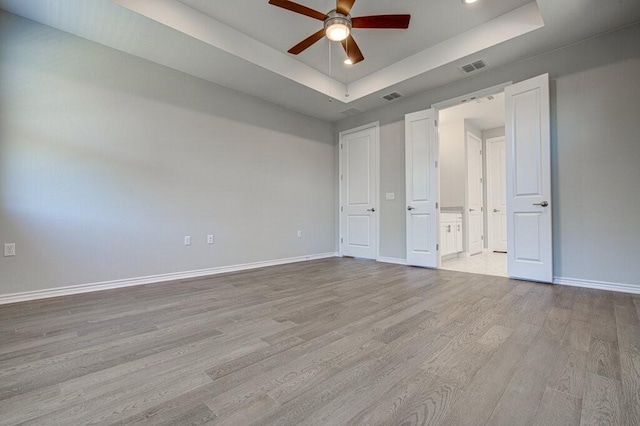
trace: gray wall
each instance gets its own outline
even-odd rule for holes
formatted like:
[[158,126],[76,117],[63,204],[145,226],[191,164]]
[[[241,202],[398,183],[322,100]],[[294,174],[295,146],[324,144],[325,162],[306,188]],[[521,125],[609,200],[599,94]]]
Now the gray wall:
[[[519,81],[548,72],[551,80],[552,148],[552,176],[554,232],[554,259],[555,275],[566,278],[640,285],[640,264],[638,255],[640,198],[640,146],[638,134],[638,121],[640,117],[640,24],[553,52],[497,69],[491,69],[453,84],[438,88],[344,120],[337,124],[340,132],[375,120],[388,130],[381,137],[381,152],[399,151],[404,155],[404,127],[396,123],[404,121],[404,114],[429,108],[433,104],[509,81]],[[388,211],[381,217],[382,253],[390,257],[405,258],[404,204],[387,204]],[[389,160],[383,155],[381,159],[381,188],[395,186],[404,176],[404,164],[398,164],[396,156]]]
[[465,122],[464,118],[461,116],[452,121],[440,123],[438,128],[439,152],[440,184],[440,201],[442,207],[461,207],[465,206],[466,176]]
[[[334,126],[161,66],[3,12],[0,19],[0,243],[16,242],[17,257],[0,257],[0,294],[184,271],[330,252],[335,252],[335,211],[336,165],[334,143]],[[205,245],[207,233],[215,234],[215,245]],[[184,235],[192,235],[192,246],[183,246]],[[303,231],[303,238],[296,238],[297,229]]]

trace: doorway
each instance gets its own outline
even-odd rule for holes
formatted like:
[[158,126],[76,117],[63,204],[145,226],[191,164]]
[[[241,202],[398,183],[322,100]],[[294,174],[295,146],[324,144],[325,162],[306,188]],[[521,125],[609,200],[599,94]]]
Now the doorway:
[[[507,277],[506,224],[506,160],[504,154],[505,128],[505,100],[503,90],[491,94],[463,99],[456,105],[438,110],[438,129],[441,209],[439,226],[441,246],[440,255],[440,265],[442,269]],[[502,213],[505,220],[499,220]],[[504,239],[504,247],[500,246]]]
[[[464,142],[465,159],[452,162],[454,169],[463,167],[464,204],[448,204],[446,191],[441,190],[440,180],[447,170],[439,166],[441,151],[449,146],[438,141],[438,125],[441,110],[486,98],[492,101],[504,91],[504,123],[506,170],[507,242],[507,274],[511,278],[551,283],[553,279],[553,251],[551,198],[550,113],[549,74],[544,74],[516,83],[507,83],[463,97],[433,105],[430,109],[405,115],[405,165],[407,212],[407,265],[440,269],[443,257],[451,255],[458,259],[478,259],[470,254],[468,180],[468,156]],[[444,233],[443,222],[447,214],[452,215],[447,231],[458,232],[464,237],[448,238]],[[483,180],[482,220],[486,221],[486,186]],[[488,240],[483,232],[481,239],[485,249]],[[444,253],[438,248],[441,243],[446,245]],[[420,202],[424,207],[419,209],[412,204]],[[464,119],[463,128],[469,123]],[[454,179],[456,185],[462,180]]]

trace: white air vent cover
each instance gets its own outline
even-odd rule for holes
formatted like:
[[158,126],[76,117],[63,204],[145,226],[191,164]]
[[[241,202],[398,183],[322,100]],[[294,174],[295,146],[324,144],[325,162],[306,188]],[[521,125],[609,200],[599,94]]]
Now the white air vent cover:
[[468,64],[463,65],[458,68],[465,74],[477,71],[478,70],[485,68],[488,66],[485,60],[481,59]]
[[396,92],[393,92],[382,97],[382,99],[384,99],[388,101],[391,101],[399,98],[403,96],[402,95]]

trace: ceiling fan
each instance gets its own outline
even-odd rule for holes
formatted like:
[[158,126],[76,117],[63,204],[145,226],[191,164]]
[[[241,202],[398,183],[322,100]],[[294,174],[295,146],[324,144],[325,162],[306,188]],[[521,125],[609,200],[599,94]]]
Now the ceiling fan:
[[366,29],[407,29],[409,25],[410,15],[406,14],[400,15],[382,15],[355,17],[349,16],[355,0],[337,0],[336,9],[325,14],[289,0],[269,0],[270,4],[319,20],[324,22],[323,28],[291,48],[288,52],[295,55],[299,54],[324,37],[334,41],[340,41],[351,63],[355,64],[362,61],[364,57],[351,33],[351,28]]

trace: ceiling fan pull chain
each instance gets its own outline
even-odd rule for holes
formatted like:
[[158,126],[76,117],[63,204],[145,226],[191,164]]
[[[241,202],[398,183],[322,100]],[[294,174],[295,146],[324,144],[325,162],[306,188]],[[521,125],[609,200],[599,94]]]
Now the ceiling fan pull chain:
[[329,63],[329,77],[332,77],[332,65],[331,48],[331,42],[330,40],[328,44],[329,46],[329,51],[328,49],[329,55],[328,61]]

